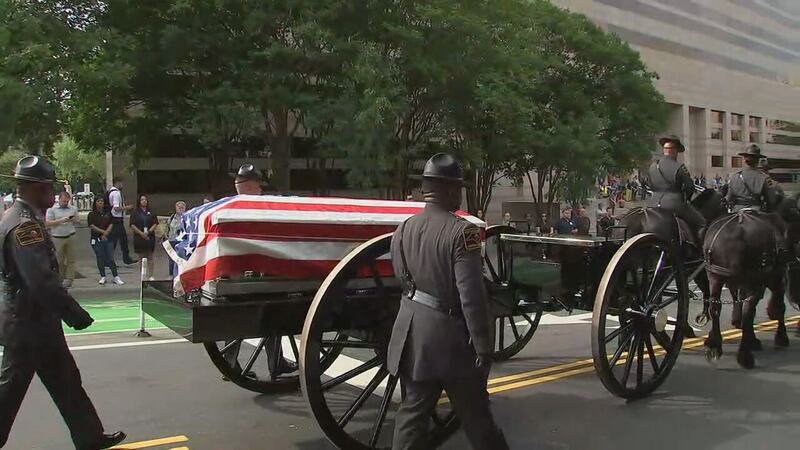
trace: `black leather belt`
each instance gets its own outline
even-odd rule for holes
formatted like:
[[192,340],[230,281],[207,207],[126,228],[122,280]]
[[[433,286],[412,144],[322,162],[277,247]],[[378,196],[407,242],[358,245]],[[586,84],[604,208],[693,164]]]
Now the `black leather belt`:
[[53,238],[60,239],[65,239],[71,237],[75,235],[75,233],[73,233],[66,236],[52,236]]
[[405,296],[408,300],[421,304],[430,308],[452,316],[460,317],[462,315],[460,308],[453,308],[452,306],[446,305],[438,298],[417,288],[413,293],[406,293]]

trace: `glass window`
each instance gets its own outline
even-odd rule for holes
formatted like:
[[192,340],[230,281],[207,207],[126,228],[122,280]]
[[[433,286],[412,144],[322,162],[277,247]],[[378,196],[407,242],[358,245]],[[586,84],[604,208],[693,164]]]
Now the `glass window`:
[[734,141],[741,141],[742,139],[742,131],[740,130],[731,130],[731,140]]
[[749,135],[749,142],[753,142],[757,143],[760,142],[760,133],[756,132],[750,132]]
[[722,132],[723,132],[722,128],[713,128],[711,131],[711,139],[717,140],[721,140],[722,138]]
[[715,168],[719,168],[723,167],[723,156],[716,155],[712,155],[711,158],[711,166]]
[[760,118],[755,116],[750,116],[749,119],[749,126],[752,128],[757,128],[758,126],[758,121],[759,123]]
[[739,114],[731,114],[731,125],[738,126],[742,126],[743,122],[743,115]]
[[738,156],[733,156],[731,159],[731,166],[734,168],[741,168],[742,166],[742,157]]
[[720,124],[723,122],[724,113],[721,111],[712,110],[711,113],[711,119],[713,123],[717,123]]

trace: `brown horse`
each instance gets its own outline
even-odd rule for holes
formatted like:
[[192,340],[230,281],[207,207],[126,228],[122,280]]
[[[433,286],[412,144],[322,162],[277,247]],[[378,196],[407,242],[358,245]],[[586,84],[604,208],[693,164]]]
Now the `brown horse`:
[[[642,233],[652,233],[668,242],[673,242],[681,251],[683,260],[702,260],[702,242],[694,242],[694,236],[686,223],[678,219],[672,214],[664,210],[646,207],[633,209],[620,220],[621,228],[627,236],[632,236]],[[707,223],[711,223],[714,219],[727,213],[721,194],[712,189],[705,189],[696,196],[692,203],[705,219]],[[710,293],[706,274],[701,265],[693,280],[703,294],[704,306],[702,316],[707,315]],[[685,326],[686,337],[694,337],[694,330],[689,326]]]
[[[768,287],[772,294],[767,308],[770,319],[779,321],[774,340],[776,347],[786,347],[789,343],[784,320],[785,308],[784,300],[786,263],[783,256],[779,254],[776,227],[779,235],[788,236],[786,225],[778,216],[750,211],[742,211],[720,217],[709,226],[703,245],[709,282],[711,303],[709,311],[712,322],[712,328],[705,342],[707,358],[711,361],[718,360],[722,354],[722,339],[719,321],[721,309],[721,290],[726,284],[735,300],[741,302],[741,317],[742,337],[737,355],[737,362],[744,368],[754,368],[753,351],[760,349],[760,342],[756,339],[753,327],[757,305]],[[737,321],[735,304],[734,322]]]

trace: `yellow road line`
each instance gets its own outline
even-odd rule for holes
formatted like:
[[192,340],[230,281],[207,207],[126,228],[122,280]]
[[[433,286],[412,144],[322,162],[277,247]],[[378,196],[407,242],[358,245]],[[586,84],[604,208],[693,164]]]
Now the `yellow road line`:
[[188,437],[181,435],[175,436],[157,439],[130,443],[121,444],[120,446],[115,447],[111,450],[135,450],[142,449],[170,444],[182,443],[188,441]]
[[171,450],[189,450],[189,448],[187,447],[177,447],[170,449]]
[[569,363],[558,365],[521,373],[495,378],[488,381],[488,386],[505,383],[535,376],[546,375],[551,373],[583,366],[588,364],[592,364],[593,360],[591,359],[585,359]]
[[[487,391],[492,394],[558,380],[594,371],[593,359],[586,359],[573,362],[527,372],[500,377],[489,380]],[[767,321],[753,326],[755,332],[774,331],[778,326],[778,321]],[[696,348],[704,345],[704,338],[692,338],[684,340],[683,350]],[[742,331],[738,329],[729,329],[721,333],[723,341],[735,339],[741,337]],[[664,355],[664,350],[657,346],[656,355]],[[786,321],[800,319],[800,316],[794,316],[786,319]],[[440,405],[447,402],[446,396],[439,401]],[[625,363],[624,357],[617,364]],[[524,380],[514,383],[508,383],[517,380]],[[502,386],[494,386],[502,383]]]

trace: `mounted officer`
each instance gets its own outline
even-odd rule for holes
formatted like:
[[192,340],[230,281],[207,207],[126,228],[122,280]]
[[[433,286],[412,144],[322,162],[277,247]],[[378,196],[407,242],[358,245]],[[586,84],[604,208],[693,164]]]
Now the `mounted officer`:
[[71,433],[72,440],[77,450],[98,450],[111,447],[125,440],[125,433],[103,434],[103,427],[92,403],[82,386],[79,370],[68,348],[60,321],[77,330],[85,329],[94,321],[90,316],[60,284],[54,246],[43,224],[43,214],[53,203],[53,186],[55,171],[50,163],[36,156],[27,156],[18,161],[13,176],[1,175],[17,180],[18,198],[0,221],[0,343],[4,348],[0,377],[0,448],[6,443],[15,418],[34,374],[38,375],[56,404]]
[[400,378],[405,389],[405,395],[397,415],[393,449],[426,449],[431,415],[444,389],[448,396],[472,447],[476,449],[508,449],[505,438],[493,419],[486,390],[486,382],[492,358],[494,340],[493,323],[482,273],[480,229],[454,214],[461,204],[463,183],[462,169],[456,160],[448,154],[438,153],[425,164],[422,180],[422,189],[427,206],[400,226],[393,236],[391,247],[392,262],[396,274],[402,278],[405,290],[388,349],[387,367],[390,373]]
[[[762,154],[761,149],[757,144],[749,144],[744,152],[738,154],[744,158],[745,168],[731,175],[726,199],[732,211],[736,212],[745,209],[757,211],[775,212],[783,197],[783,191],[778,185],[767,173],[768,162]],[[761,160],[766,164],[759,170]]]
[[706,220],[689,202],[696,191],[694,183],[685,165],[677,160],[678,154],[685,152],[685,147],[677,136],[668,136],[659,139],[659,144],[662,148],[663,154],[654,160],[650,166],[643,181],[654,192],[647,206],[660,208],[682,218],[702,240],[703,235],[706,225]]

